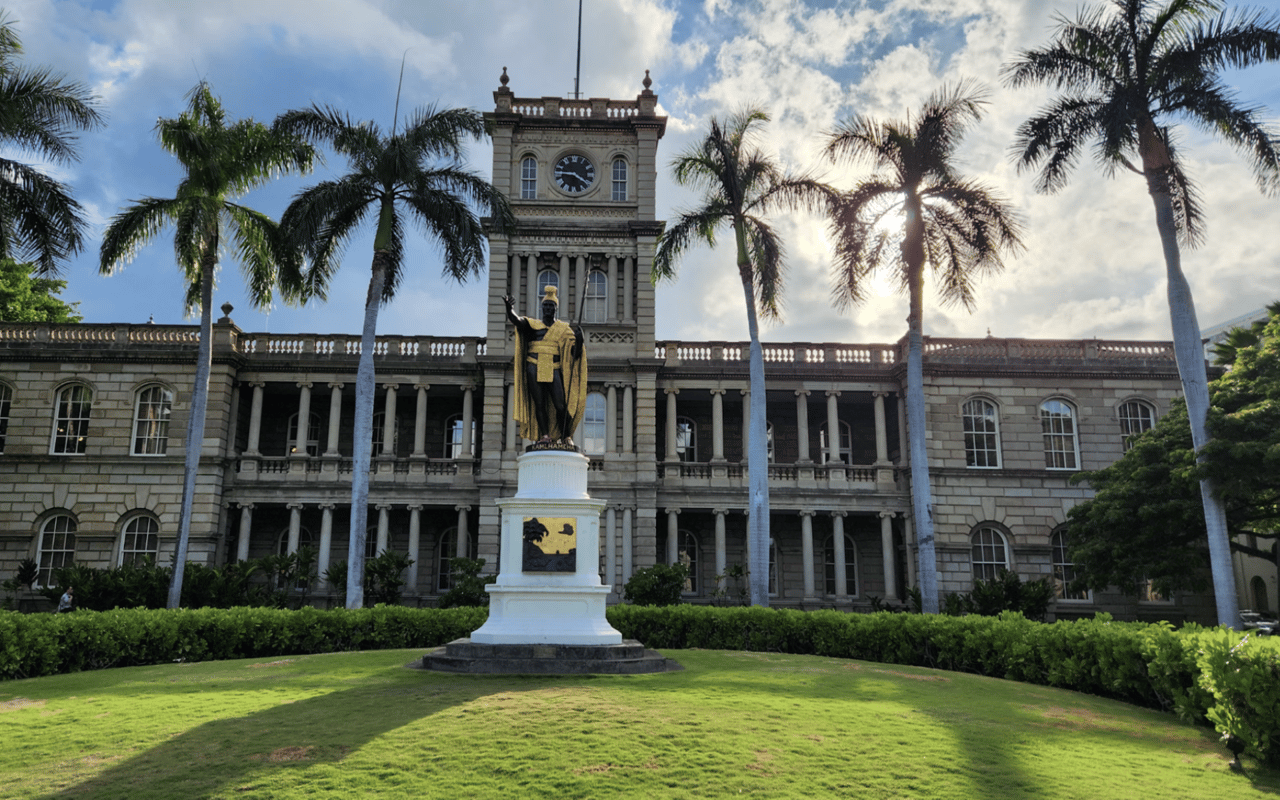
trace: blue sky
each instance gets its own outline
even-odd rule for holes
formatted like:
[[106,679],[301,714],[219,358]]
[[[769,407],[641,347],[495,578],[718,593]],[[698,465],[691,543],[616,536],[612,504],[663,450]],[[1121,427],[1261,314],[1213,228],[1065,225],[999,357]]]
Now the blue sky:
[[[969,76],[992,88],[988,117],[966,137],[960,168],[1006,195],[1026,218],[1028,249],[979,286],[976,311],[926,305],[926,332],[938,336],[1169,338],[1163,267],[1150,201],[1136,175],[1103,176],[1090,162],[1079,166],[1068,189],[1055,197],[1035,194],[1030,175],[1017,175],[1007,156],[1014,129],[1048,94],[1000,88],[997,69],[1013,52],[1045,42],[1054,13],[1074,15],[1077,0],[704,0],[585,0],[581,88],[584,96],[634,97],[648,68],[669,124],[658,155],[664,166],[705,128],[708,118],[754,102],[773,115],[766,143],[791,169],[820,171],[837,186],[850,186],[858,173],[826,166],[818,157],[821,133],[852,112],[899,118],[943,82]],[[66,269],[66,298],[78,302],[87,322],[183,323],[183,290],[168,233],[115,277],[98,275],[97,251],[103,226],[124,206],[145,196],[172,196],[181,172],[154,139],[155,119],[180,114],[186,92],[201,78],[209,81],[231,115],[270,122],[279,112],[316,102],[389,126],[402,57],[405,64],[402,110],[429,104],[489,109],[504,65],[516,96],[566,95],[573,91],[577,6],[576,0],[392,2],[388,0],[223,0],[212,4],[169,0],[0,0],[24,40],[26,63],[49,66],[92,87],[108,117],[107,127],[81,136],[79,165],[55,170],[90,212],[90,247]],[[1280,199],[1263,197],[1236,153],[1191,129],[1182,130],[1183,149],[1202,190],[1209,223],[1206,245],[1183,256],[1203,328],[1280,299]],[[820,220],[791,216],[777,221],[790,255],[783,321],[762,331],[770,341],[895,341],[905,331],[906,302],[886,284],[855,310],[839,313],[829,304],[828,243]],[[683,263],[678,281],[658,288],[660,339],[744,340],[747,329],[731,251],[697,249]],[[382,334],[482,335],[484,280],[461,287],[441,281],[438,255],[430,242],[414,242],[409,277],[379,320]],[[214,303],[232,302],[234,319],[245,331],[359,332],[372,240],[367,236],[352,242],[328,304],[255,311],[244,295],[234,261],[224,260]],[[1269,120],[1280,121],[1280,65],[1229,75],[1244,102],[1269,107]],[[310,176],[282,179],[242,199],[277,218],[294,192],[345,166],[333,159]],[[662,171],[657,188],[660,219],[695,201]],[[492,151],[482,142],[469,148],[472,167],[488,176]],[[1280,11],[1276,0],[1245,4]]]

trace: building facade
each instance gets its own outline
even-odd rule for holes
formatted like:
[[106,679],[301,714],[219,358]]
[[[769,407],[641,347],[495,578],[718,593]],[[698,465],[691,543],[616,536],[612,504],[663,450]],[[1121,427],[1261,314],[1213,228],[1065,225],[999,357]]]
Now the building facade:
[[[498,565],[498,498],[515,494],[517,458],[525,446],[511,421],[513,340],[502,297],[515,297],[517,313],[533,313],[547,283],[559,287],[562,318],[580,320],[587,335],[590,397],[576,440],[591,457],[590,494],[603,500],[601,574],[615,601],[634,570],[662,561],[688,564],[687,596],[694,602],[735,602],[745,564],[746,436],[749,385],[746,342],[669,342],[656,338],[650,268],[661,224],[655,214],[656,150],[666,125],[647,82],[635,100],[517,98],[504,72],[489,119],[494,141],[493,181],[509,195],[520,223],[515,234],[492,237],[484,337],[381,336],[375,358],[379,398],[372,436],[368,555],[390,548],[412,557],[405,601],[429,606],[448,587],[449,560],[462,553]],[[1072,577],[1060,525],[1090,489],[1070,482],[1075,472],[1103,467],[1123,454],[1127,437],[1152,425],[1178,393],[1177,370],[1169,343],[1000,339],[927,339],[925,369],[940,589],[957,593],[1007,567],[1027,579]],[[23,557],[37,560],[42,574],[70,562],[105,568],[145,556],[173,559],[197,330],[188,326],[4,324],[0,326],[0,575],[10,575]],[[904,408],[904,344],[766,343],[771,513],[770,591],[776,606],[860,610],[902,601],[915,579]],[[214,364],[189,558],[212,564],[314,547],[321,571],[347,556],[357,336],[241,332],[226,305],[214,331]],[[1108,611],[1125,618],[1213,621],[1212,599],[1194,594],[1167,598],[1063,593],[1053,611],[1060,618]]]

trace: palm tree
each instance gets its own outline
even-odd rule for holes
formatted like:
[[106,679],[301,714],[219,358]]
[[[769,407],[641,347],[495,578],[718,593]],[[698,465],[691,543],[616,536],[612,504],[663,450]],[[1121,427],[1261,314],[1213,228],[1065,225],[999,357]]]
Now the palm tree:
[[[54,164],[67,165],[77,161],[75,130],[92,130],[103,122],[88,88],[52,73],[48,68],[24,68],[14,62],[22,50],[20,38],[9,20],[0,17],[0,146],[36,155]],[[35,261],[39,276],[57,275],[60,263],[82,249],[84,225],[81,206],[72,198],[67,187],[28,164],[6,157],[0,157],[0,258]]]
[[[1123,168],[1143,177],[1153,203],[1167,271],[1167,289],[1175,351],[1195,447],[1200,450],[1208,440],[1206,417],[1209,406],[1205,361],[1191,291],[1180,264],[1180,246],[1193,247],[1203,239],[1203,214],[1195,187],[1185,169],[1166,119],[1181,115],[1233,145],[1248,159],[1264,191],[1280,186],[1280,141],[1262,119],[1263,109],[1243,106],[1217,73],[1226,68],[1240,68],[1280,59],[1280,18],[1246,10],[1227,11],[1218,0],[1111,0],[1110,7],[1084,7],[1073,20],[1061,16],[1048,46],[1023,52],[1002,70],[1007,84],[1016,87],[1047,83],[1061,95],[1019,127],[1014,152],[1019,170],[1038,169],[1037,189],[1044,192],[1060,191],[1087,144],[1108,176]],[[1219,624],[1238,626],[1237,603],[1225,513],[1210,481],[1201,482]]]
[[789,177],[755,145],[760,125],[770,120],[761,109],[748,107],[721,121],[712,117],[708,134],[671,162],[675,182],[703,192],[699,207],[680,213],[660,237],[652,271],[652,280],[675,279],[677,262],[698,238],[714,248],[716,232],[725,225],[732,227],[736,248],[736,262],[745,297],[749,335],[750,408],[748,446],[748,574],[751,605],[768,606],[769,519],[766,405],[763,357],[758,331],[757,313],[769,319],[778,318],[784,259],[783,243],[763,215],[775,210],[817,209],[835,201],[835,191],[810,177]]
[[179,606],[205,422],[211,361],[212,297],[224,235],[233,244],[254,304],[269,305],[275,284],[284,285],[286,300],[300,292],[300,262],[282,245],[277,224],[265,215],[231,200],[285,172],[308,172],[313,162],[313,149],[301,140],[281,134],[249,118],[228,123],[224,109],[206,82],[200,81],[187,96],[188,108],[175,119],[159,119],[156,129],[161,146],[175,156],[186,173],[174,198],[144,198],[111,219],[100,248],[100,271],[112,275],[169,226],[173,226],[175,257],[187,283],[186,309],[189,314],[198,304],[201,316],[196,372],[186,436],[182,503],[168,608]]
[[355,425],[346,607],[361,608],[364,602],[363,580],[374,397],[374,355],[378,308],[392,299],[404,276],[405,211],[443,250],[443,275],[461,283],[484,269],[487,238],[484,224],[474,210],[477,206],[489,214],[492,229],[502,233],[514,227],[514,217],[503,194],[464,166],[463,138],[486,136],[483,117],[473,110],[425,108],[414,113],[401,131],[385,136],[373,122],[356,123],[335,109],[315,107],[283,113],[276,121],[276,129],[328,144],[348,160],[350,172],[339,179],[321,182],[296,194],[281,220],[288,236],[302,246],[309,260],[305,288],[308,295],[325,299],[327,286],[339,263],[346,243],[371,211],[377,220],[356,382]]
[[985,186],[961,177],[954,168],[955,151],[967,126],[981,118],[986,94],[972,83],[964,82],[932,93],[913,120],[883,121],[856,115],[840,124],[828,137],[826,152],[833,159],[869,163],[876,171],[846,194],[831,216],[836,255],[834,297],[837,307],[848,308],[864,299],[866,279],[878,268],[892,270],[909,299],[906,403],[913,514],[917,542],[918,578],[924,612],[937,613],[939,604],[930,477],[928,472],[923,374],[923,284],[926,265],[934,270],[942,302],[973,308],[975,277],[1002,269],[1001,253],[1020,249],[1021,225],[1009,204]]

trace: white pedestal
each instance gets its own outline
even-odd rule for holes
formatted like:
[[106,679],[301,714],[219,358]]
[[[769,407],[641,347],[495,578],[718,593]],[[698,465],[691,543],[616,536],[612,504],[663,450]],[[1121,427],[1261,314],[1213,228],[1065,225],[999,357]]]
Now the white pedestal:
[[[611,588],[602,584],[599,575],[599,521],[605,502],[591,499],[587,492],[588,457],[577,453],[550,450],[527,453],[518,458],[519,479],[516,497],[498,499],[497,504],[501,511],[501,546],[499,574],[495,583],[485,587],[491,598],[488,621],[471,635],[470,641],[480,644],[618,645],[623,635],[609,625],[605,617],[606,599]],[[526,519],[572,520],[576,535],[576,556],[572,571],[525,571],[524,566],[524,527]]]

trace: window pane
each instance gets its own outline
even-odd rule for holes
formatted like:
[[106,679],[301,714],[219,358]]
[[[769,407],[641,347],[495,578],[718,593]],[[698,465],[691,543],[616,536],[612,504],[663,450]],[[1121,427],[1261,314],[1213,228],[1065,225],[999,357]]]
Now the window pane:
[[4,451],[11,406],[12,394],[12,390],[6,385],[0,383],[0,454],[3,454]]
[[537,179],[537,167],[536,160],[532,157],[527,157],[522,160],[521,169],[521,190],[520,195],[521,199],[536,199]]
[[627,173],[627,162],[623,159],[619,158],[614,160],[612,167],[612,190],[611,199],[614,201],[626,201],[628,184]]
[[1154,412],[1151,407],[1141,401],[1129,401],[1120,406],[1118,413],[1124,450],[1130,449],[1132,445],[1132,439],[1137,435],[1153,428],[1154,424]]
[[1045,464],[1048,469],[1078,469],[1076,434],[1074,419],[1074,409],[1063,401],[1051,400],[1041,404],[1040,414],[1045,451]]
[[[462,415],[453,415],[447,422],[444,458],[455,459],[463,457],[464,431]],[[469,451],[469,455],[474,457],[476,448],[475,425],[474,418],[471,422],[471,437]]]
[[694,462],[698,461],[697,448],[696,427],[694,421],[688,418],[682,417],[677,420],[676,441],[676,452],[678,460],[686,462]]
[[996,407],[992,403],[979,399],[969,401],[964,404],[962,412],[966,459],[967,466],[972,467],[992,468],[999,467],[999,448]]
[[1089,592],[1085,590],[1070,590],[1070,584],[1076,577],[1073,564],[1070,559],[1066,534],[1060,531],[1054,533],[1051,538],[1053,566],[1053,575],[1056,598],[1063,600],[1089,600]]
[[77,525],[73,517],[65,515],[59,515],[47,520],[42,529],[39,545],[37,585],[51,588],[51,573],[56,569],[71,565],[74,561]]
[[604,395],[599,393],[591,393],[587,397],[582,426],[583,448],[584,452],[594,455],[604,454],[605,450],[606,428],[606,399]]
[[588,274],[582,321],[590,323],[604,323],[607,319],[607,276],[602,271],[594,270]]
[[971,538],[973,576],[975,580],[991,580],[997,577],[1000,571],[1008,569],[1007,555],[1003,537],[998,530],[983,527],[975,531]]
[[[845,594],[849,596],[857,596],[857,576],[856,553],[852,538],[844,534],[845,590]],[[825,594],[835,596],[837,588],[835,536],[827,537],[824,547],[824,560]]]
[[158,551],[158,538],[159,526],[156,520],[148,516],[136,516],[126,523],[123,530],[120,565],[140,563],[148,559],[155,561]]
[[172,393],[162,386],[150,386],[140,391],[137,398],[133,452],[136,455],[164,455],[167,449],[167,437],[171,413]]
[[83,454],[86,448],[88,428],[92,402],[92,391],[83,386],[70,386],[60,391],[57,398],[54,435],[52,451],[55,454]]

